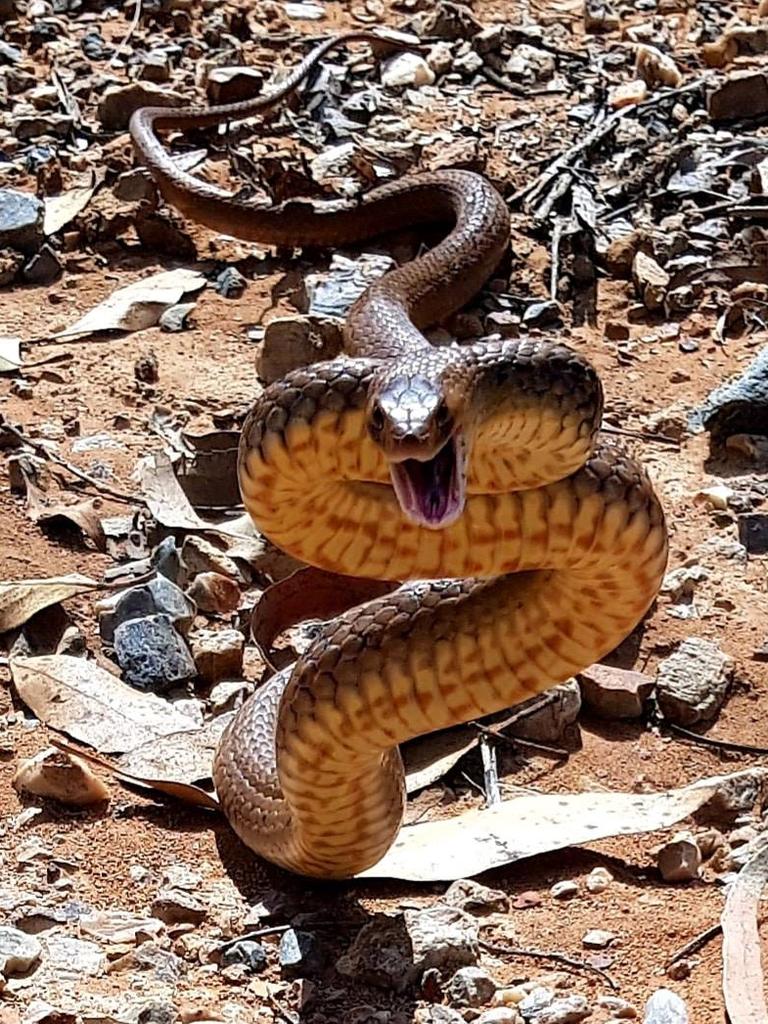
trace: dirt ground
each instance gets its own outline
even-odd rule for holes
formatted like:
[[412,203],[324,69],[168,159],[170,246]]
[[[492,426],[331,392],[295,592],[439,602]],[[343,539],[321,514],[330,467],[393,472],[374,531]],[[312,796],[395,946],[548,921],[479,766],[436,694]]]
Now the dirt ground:
[[[429,904],[445,887],[390,883],[314,884],[261,864],[237,842],[225,822],[175,803],[148,800],[113,785],[110,805],[99,812],[66,810],[49,804],[28,826],[15,824],[24,805],[10,784],[19,762],[46,745],[45,729],[16,716],[8,668],[0,666],[0,721],[6,715],[0,771],[0,885],[41,890],[64,870],[69,880],[68,896],[97,909],[145,910],[165,869],[183,864],[202,875],[200,889],[213,911],[199,931],[177,937],[172,946],[183,957],[174,997],[176,1007],[198,1019],[279,1020],[296,1004],[293,990],[266,997],[262,982],[280,977],[274,961],[267,974],[240,984],[229,983],[197,952],[241,931],[246,908],[260,900],[290,908],[274,911],[278,925],[298,910],[313,913],[330,963],[370,914]],[[327,261],[328,255],[262,259],[242,298],[230,301],[207,288],[196,303],[190,328],[177,334],[154,328],[124,337],[78,343],[34,345],[34,359],[65,352],[68,359],[27,373],[32,389],[20,395],[9,377],[0,377],[0,413],[32,436],[57,440],[61,455],[89,473],[101,462],[110,468],[109,482],[131,493],[136,460],[162,445],[147,423],[155,407],[166,407],[194,428],[211,429],[214,413],[246,410],[259,388],[254,366],[256,347],[246,331],[291,308],[284,285]],[[583,958],[582,935],[591,928],[606,928],[618,936],[604,962],[621,995],[640,1008],[653,990],[666,984],[685,998],[695,1024],[724,1020],[719,937],[690,958],[689,976],[669,978],[664,967],[674,951],[718,920],[723,904],[722,886],[705,873],[699,881],[665,885],[655,868],[654,849],[666,836],[662,833],[610,841],[544,856],[489,873],[482,881],[511,895],[512,907],[482,938]],[[706,436],[684,436],[679,446],[632,439],[627,443],[651,473],[668,517],[671,570],[697,561],[711,571],[695,593],[700,617],[682,620],[669,613],[670,599],[662,596],[643,625],[615,656],[614,663],[650,672],[686,636],[707,636],[735,659],[737,684],[708,736],[768,747],[768,663],[753,658],[768,634],[768,593],[764,561],[731,559],[712,540],[738,540],[736,520],[694,500],[697,492],[728,476],[728,468],[711,464]],[[599,284],[597,324],[559,330],[560,337],[593,360],[605,384],[608,423],[646,431],[662,409],[679,421],[718,384],[752,360],[766,338],[755,333],[721,346],[714,337],[716,310],[706,303],[679,327],[700,342],[697,352],[684,352],[661,332],[662,320],[630,323],[635,358],[627,365],[603,329],[608,321],[625,322],[634,297],[630,283],[605,279]],[[502,759],[508,781],[547,790],[663,790],[759,762],[761,758],[709,749],[638,726],[601,722],[588,716],[581,720],[581,744],[563,764],[540,757]],[[64,253],[65,274],[54,286],[15,286],[0,290],[0,328],[23,338],[46,336],[138,276],[177,265],[129,243]],[[487,172],[508,196],[527,182],[538,146],[551,149],[564,127],[562,96],[515,98],[488,87],[478,94],[482,115],[452,110],[453,120],[472,122],[489,144]],[[109,557],[32,524],[0,461],[0,576],[8,580],[80,572],[98,579],[111,562]],[[400,1011],[410,1020],[418,1001],[352,985],[330,972],[299,1017],[306,1021],[343,1020],[355,1006]],[[520,214],[514,218],[511,275],[516,292],[545,296],[548,244],[532,236]],[[563,969],[554,963],[487,954],[482,961],[504,983],[545,977]],[[608,865],[616,881],[603,893],[561,902],[549,895],[552,884],[565,878],[580,881],[597,865]],[[492,146],[494,124],[533,114],[538,120],[538,139],[524,133],[507,148]],[[99,644],[93,600],[76,597],[66,607],[94,650]],[[79,436],[109,433],[118,445],[98,452],[76,452],[61,425],[77,420]],[[544,23],[560,17],[570,24],[577,49],[582,28],[572,5],[533,4],[530,12]],[[126,996],[126,972],[117,970],[82,986],[95,996]],[[609,986],[594,973],[567,973],[567,989],[595,997]],[[139,389],[133,366],[151,352],[158,358],[158,384]],[[483,23],[510,16],[513,4],[476,1],[472,10]],[[221,257],[220,243],[190,225],[204,266]],[[356,24],[343,3],[330,4],[321,30]],[[461,807],[481,801],[458,773],[446,782]],[[17,856],[33,839],[47,846],[49,855],[22,868]],[[23,1016],[31,993],[20,992],[0,1010],[3,1020]],[[99,24],[106,38],[122,39],[129,21],[117,14]],[[419,127],[433,130],[446,112],[428,108]],[[126,506],[105,497],[102,512],[122,515]],[[386,2],[385,23],[399,25],[403,14]],[[263,45],[254,52],[265,62],[274,62],[274,50]],[[318,26],[297,20],[290,29],[311,34]],[[470,759],[463,770],[479,780],[480,762]],[[611,1013],[597,1007],[589,1019],[601,1024]],[[14,187],[35,187],[32,178],[14,181]],[[298,49],[279,57],[292,64]]]

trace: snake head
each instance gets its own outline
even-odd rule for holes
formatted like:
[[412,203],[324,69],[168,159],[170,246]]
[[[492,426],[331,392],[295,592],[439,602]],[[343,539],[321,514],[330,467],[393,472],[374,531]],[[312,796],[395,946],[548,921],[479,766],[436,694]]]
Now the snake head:
[[465,460],[465,443],[449,393],[443,388],[438,374],[428,376],[419,372],[390,372],[374,381],[368,398],[367,423],[370,436],[386,457],[395,494],[405,516],[414,523],[433,529],[443,528],[457,519],[463,511],[466,495]]

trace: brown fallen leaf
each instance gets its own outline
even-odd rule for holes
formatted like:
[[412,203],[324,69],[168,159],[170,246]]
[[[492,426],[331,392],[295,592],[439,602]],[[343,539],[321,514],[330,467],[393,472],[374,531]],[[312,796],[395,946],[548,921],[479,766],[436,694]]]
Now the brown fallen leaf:
[[723,987],[725,1006],[730,1024],[764,1024],[768,1019],[768,1006],[765,999],[764,974],[761,959],[761,944],[758,923],[758,913],[764,888],[768,879],[768,842],[764,836],[752,857],[744,866],[730,887],[721,919],[723,934]]
[[48,526],[55,529],[63,526],[74,527],[91,540],[98,551],[106,551],[106,540],[99,513],[102,503],[101,498],[89,498],[73,504],[67,504],[47,501],[44,492],[25,474],[27,493],[27,514],[32,521],[42,526]]
[[101,751],[112,753],[121,753],[158,737],[173,733],[197,730],[195,722],[175,709],[172,704],[153,695],[135,690],[91,661],[66,655],[47,655],[33,658],[13,658],[10,663],[12,678],[20,699],[47,725]]
[[168,734],[136,747],[123,754],[119,759],[118,768],[135,776],[150,777],[157,780],[190,784],[211,778],[213,757],[222,733],[236,712],[232,711],[213,718],[194,731]]
[[172,780],[143,777],[126,771],[118,764],[91,752],[80,749],[55,737],[51,743],[63,751],[81,758],[107,771],[118,781],[157,791],[192,805],[216,811],[220,811],[220,806],[216,798],[201,788],[187,783]]
[[55,800],[73,806],[86,806],[108,800],[109,791],[102,781],[96,777],[81,757],[53,748],[49,748],[22,762],[15,773],[12,784],[17,791]]
[[99,582],[78,573],[58,577],[0,582],[0,633],[19,627],[44,608],[57,604],[73,596],[99,588]]

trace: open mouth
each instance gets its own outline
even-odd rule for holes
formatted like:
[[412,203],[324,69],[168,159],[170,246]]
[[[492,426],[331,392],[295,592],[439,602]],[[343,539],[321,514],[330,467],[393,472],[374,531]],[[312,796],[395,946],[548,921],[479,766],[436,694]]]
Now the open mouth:
[[464,472],[464,444],[458,436],[451,437],[432,459],[424,461],[409,459],[390,464],[390,473],[395,492],[404,514],[415,523],[435,530],[449,525],[461,515],[465,504],[466,488]]

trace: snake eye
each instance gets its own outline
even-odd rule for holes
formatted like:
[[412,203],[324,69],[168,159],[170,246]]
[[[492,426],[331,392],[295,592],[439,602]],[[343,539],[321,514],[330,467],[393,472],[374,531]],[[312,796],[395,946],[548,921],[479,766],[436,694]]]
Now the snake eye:
[[377,402],[372,407],[370,415],[370,426],[377,434],[383,430],[385,423],[385,419],[383,411],[381,407]]

